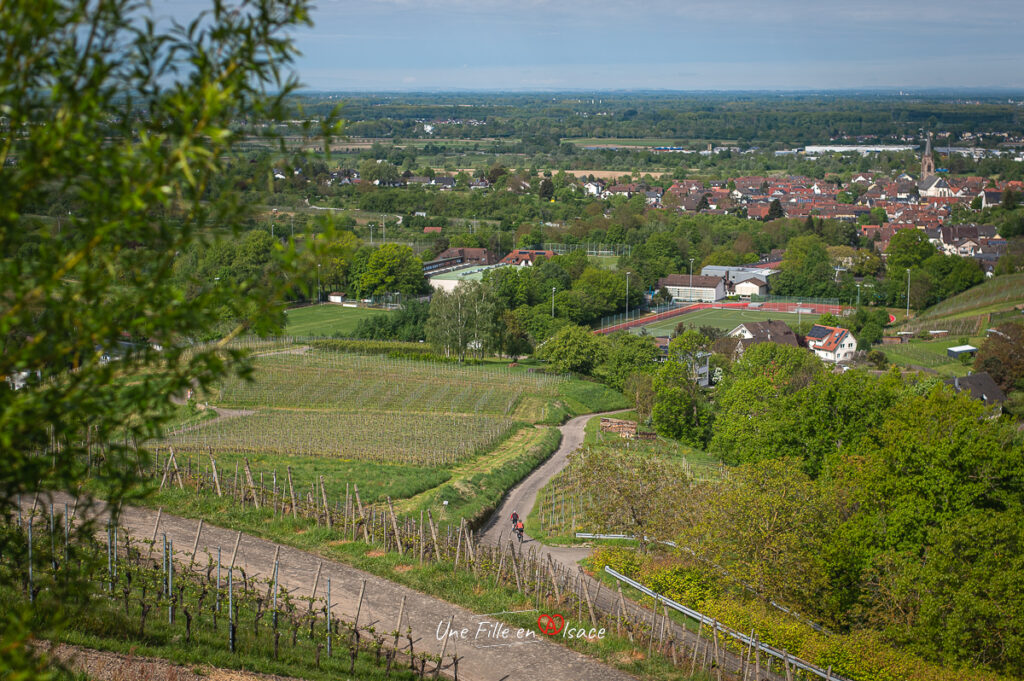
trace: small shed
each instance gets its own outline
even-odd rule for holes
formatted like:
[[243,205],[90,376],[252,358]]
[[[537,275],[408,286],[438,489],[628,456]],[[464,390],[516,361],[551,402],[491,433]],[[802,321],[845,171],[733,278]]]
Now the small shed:
[[968,354],[972,355],[978,351],[978,348],[970,345],[961,345],[957,346],[953,346],[947,349],[947,355],[951,358],[958,359],[961,355]]
[[345,294],[342,292],[332,292],[328,294],[328,302],[333,303],[343,303],[345,300]]

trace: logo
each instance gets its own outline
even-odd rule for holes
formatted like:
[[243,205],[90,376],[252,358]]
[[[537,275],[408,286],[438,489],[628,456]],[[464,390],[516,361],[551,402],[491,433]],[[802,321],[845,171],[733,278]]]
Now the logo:
[[548,614],[541,614],[538,618],[537,622],[539,630],[543,633],[550,636],[554,636],[560,633],[564,627],[564,622],[563,617],[559,614],[550,615]]

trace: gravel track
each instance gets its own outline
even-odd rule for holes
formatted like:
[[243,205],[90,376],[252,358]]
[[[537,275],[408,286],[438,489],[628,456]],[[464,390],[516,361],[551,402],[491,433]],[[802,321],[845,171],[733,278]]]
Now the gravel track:
[[[468,629],[467,640],[450,639],[445,655],[447,663],[454,652],[460,655],[459,678],[469,681],[571,681],[579,679],[598,681],[631,681],[636,677],[610,667],[594,659],[546,640],[539,633],[524,641],[515,640],[516,628],[511,628],[511,641],[497,640],[484,634],[475,638],[481,624],[495,620],[341,563],[321,559],[313,554],[241,533],[235,565],[251,576],[271,577],[275,552],[280,549],[279,583],[297,596],[310,596],[318,565],[322,563],[322,572],[316,594],[323,598],[330,577],[334,614],[350,621],[354,618],[360,590],[365,580],[365,593],[359,621],[361,625],[377,624],[378,629],[394,630],[403,596],[406,602],[402,628],[412,627],[416,650],[440,654],[443,642],[438,639],[438,630],[453,616],[452,630]],[[165,534],[173,543],[177,560],[188,564],[200,521],[161,514],[157,538]],[[215,556],[220,547],[223,565],[228,565],[239,532],[204,524],[198,543],[197,555],[204,564],[206,551]],[[147,508],[126,507],[121,510],[121,525],[135,538],[148,541],[153,535],[158,512]],[[53,504],[75,503],[72,497],[56,493]],[[32,498],[22,501],[27,511],[32,507]]]

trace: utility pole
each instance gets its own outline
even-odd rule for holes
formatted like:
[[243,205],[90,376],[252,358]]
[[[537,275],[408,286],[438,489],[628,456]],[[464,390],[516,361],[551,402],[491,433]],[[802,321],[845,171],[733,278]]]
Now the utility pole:
[[556,290],[556,287],[552,287],[551,309],[551,315],[553,319],[555,317],[554,298]]
[[629,322],[629,278],[632,272],[627,271],[626,274],[626,321]]
[[317,303],[320,304],[321,300],[320,274],[321,263],[318,263],[317,276],[318,277],[317,284]]
[[910,268],[906,268],[907,276],[907,295],[906,314],[906,318],[909,319],[910,294]]
[[692,271],[694,258],[691,257],[689,260],[690,261],[689,280],[689,296],[691,304],[693,301],[692,278]]

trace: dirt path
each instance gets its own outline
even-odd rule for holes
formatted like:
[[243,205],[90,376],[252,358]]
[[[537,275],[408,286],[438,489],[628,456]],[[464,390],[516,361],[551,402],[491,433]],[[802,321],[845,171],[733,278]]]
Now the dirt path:
[[63,644],[58,644],[52,651],[43,646],[39,647],[48,651],[53,658],[96,681],[125,681],[131,679],[144,679],[148,681],[297,681],[288,677],[192,664],[183,665],[158,658],[142,657]]
[[[229,564],[236,539],[240,537],[235,565],[245,570],[246,575],[272,576],[275,551],[280,550],[279,578],[281,586],[300,596],[311,595],[318,564],[323,563],[316,595],[323,597],[330,578],[334,615],[354,620],[360,589],[365,580],[365,594],[359,621],[362,626],[377,622],[379,626],[391,631],[396,625],[402,598],[406,598],[404,626],[410,626],[416,638],[415,648],[440,655],[442,644],[437,631],[453,616],[452,631],[467,629],[466,640],[449,640],[446,657],[456,652],[461,658],[458,677],[471,681],[572,681],[579,679],[598,681],[635,681],[635,677],[607,666],[591,658],[548,641],[534,631],[530,638],[520,641],[515,639],[517,629],[511,628],[511,639],[506,641],[478,633],[495,620],[340,563],[326,560],[300,550],[229,530],[204,524],[198,542],[197,556],[214,555],[221,549],[222,564]],[[199,521],[161,514],[157,537],[165,535],[173,544],[177,560],[188,563],[196,537]],[[158,512],[143,508],[128,507],[122,510],[121,523],[133,537],[148,541],[153,535]],[[68,495],[59,494],[54,497],[54,504],[74,503]],[[26,510],[31,508],[32,500],[24,499]]]

